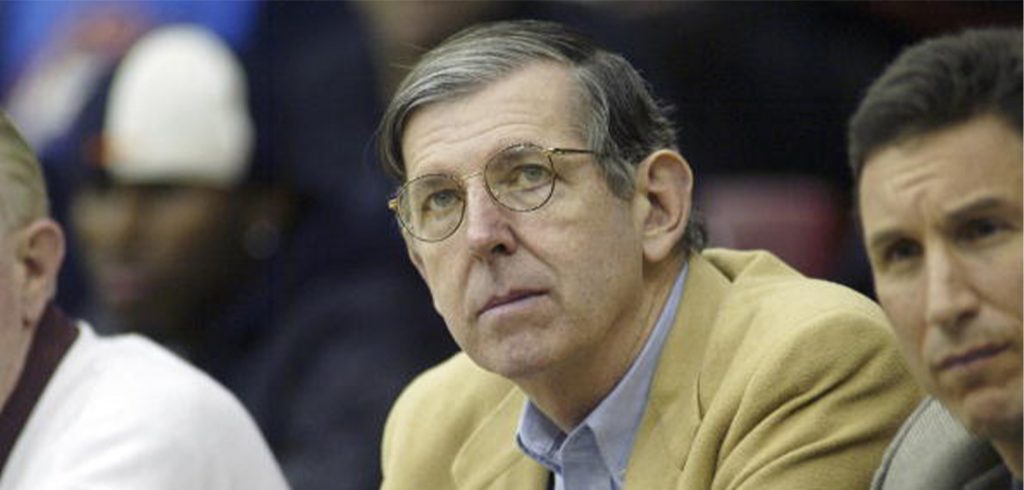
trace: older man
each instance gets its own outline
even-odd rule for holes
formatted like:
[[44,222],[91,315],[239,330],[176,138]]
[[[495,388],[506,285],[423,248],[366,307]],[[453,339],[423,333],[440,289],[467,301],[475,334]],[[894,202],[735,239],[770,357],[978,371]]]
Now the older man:
[[702,252],[703,231],[691,215],[693,174],[676,148],[674,130],[636,71],[623,59],[552,23],[517,21],[470,28],[427,53],[402,84],[383,118],[380,137],[383,162],[404,182],[390,204],[403,227],[409,256],[429,287],[435,305],[463,352],[418,378],[397,401],[386,428],[383,453],[384,489],[541,489],[550,484],[559,489],[865,488],[889,438],[918,398],[877,306],[843,287],[804,278],[768,254],[717,250]]
[[978,30],[927,41],[904,52],[872,86],[850,124],[849,157],[858,183],[857,194],[865,239],[879,299],[891,319],[909,365],[919,383],[934,397],[926,400],[902,428],[875,480],[875,488],[893,489],[976,488],[1010,488],[1011,473],[1019,489],[1022,470],[1022,271],[1022,36],[1020,30]]
[[133,336],[99,338],[88,325],[68,319],[52,302],[65,245],[62,229],[48,217],[47,198],[39,163],[6,116],[0,112],[0,407],[0,490],[86,488],[123,489],[282,489],[287,487],[273,457],[250,417],[236,400],[215,382],[149,341]]

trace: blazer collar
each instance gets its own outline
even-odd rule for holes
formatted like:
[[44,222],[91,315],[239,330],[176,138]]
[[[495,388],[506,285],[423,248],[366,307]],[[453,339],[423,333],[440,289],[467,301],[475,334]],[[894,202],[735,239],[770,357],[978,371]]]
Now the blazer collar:
[[18,439],[59,365],[78,337],[80,332],[74,321],[69,318],[55,305],[51,303],[47,306],[41,319],[34,332],[23,368],[16,385],[6,401],[0,400],[0,460],[0,470],[3,469]]
[[633,488],[674,488],[683,469],[695,434],[703,416],[699,400],[699,379],[706,349],[719,308],[729,286],[727,278],[698,253],[691,254],[687,282],[672,331],[669,335],[656,369],[645,415],[639,428],[627,471],[627,486]]
[[508,393],[493,411],[482,419],[480,424],[455,457],[451,468],[453,479],[458,489],[475,490],[500,490],[544,489],[549,473],[544,467],[531,460],[520,451],[515,443],[515,435],[520,415],[526,402],[526,396],[512,384]]

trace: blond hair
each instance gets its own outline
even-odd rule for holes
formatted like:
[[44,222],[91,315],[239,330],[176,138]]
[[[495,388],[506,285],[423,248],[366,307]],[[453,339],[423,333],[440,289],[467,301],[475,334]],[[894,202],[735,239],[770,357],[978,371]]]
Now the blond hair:
[[0,110],[0,231],[8,231],[20,228],[38,219],[49,215],[49,205],[41,165],[30,147],[4,111]]

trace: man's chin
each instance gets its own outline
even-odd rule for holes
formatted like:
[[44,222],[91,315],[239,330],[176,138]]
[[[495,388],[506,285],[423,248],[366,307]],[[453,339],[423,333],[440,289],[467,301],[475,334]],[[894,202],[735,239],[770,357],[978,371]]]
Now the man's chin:
[[511,380],[529,379],[547,372],[556,364],[565,357],[566,338],[559,334],[558,328],[545,319],[545,321],[487,322],[477,325],[478,336],[469,340],[467,345],[459,344],[477,365],[490,372]]
[[529,346],[508,346],[480,356],[471,356],[475,362],[486,370],[505,378],[515,381],[532,379],[548,371],[555,362],[548,350],[539,345]]
[[969,431],[981,437],[988,439],[1004,440],[1010,438],[1020,439],[1024,425],[1024,403],[1021,399],[1021,391],[1003,389],[985,389],[970,393],[961,400],[953,412]]

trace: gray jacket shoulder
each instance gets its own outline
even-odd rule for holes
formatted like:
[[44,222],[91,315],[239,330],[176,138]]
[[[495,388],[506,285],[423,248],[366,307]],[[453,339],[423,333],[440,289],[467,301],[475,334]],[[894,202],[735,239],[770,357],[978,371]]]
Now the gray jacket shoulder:
[[986,441],[969,433],[936,399],[929,397],[923,401],[902,426],[887,450],[872,483],[872,490],[919,490],[1009,488],[1008,484],[993,486],[992,481],[1006,481],[1005,470],[998,455]]

